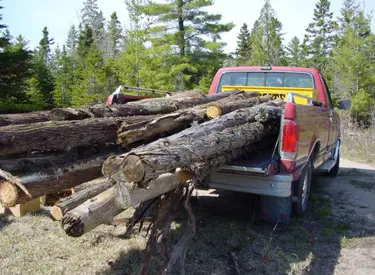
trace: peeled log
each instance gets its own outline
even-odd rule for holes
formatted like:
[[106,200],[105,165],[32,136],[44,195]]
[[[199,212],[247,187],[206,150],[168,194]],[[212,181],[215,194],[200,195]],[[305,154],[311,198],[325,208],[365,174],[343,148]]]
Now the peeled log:
[[48,121],[49,119],[49,112],[47,111],[42,111],[38,112],[25,113],[9,114],[4,114],[0,115],[0,126],[14,125],[21,124],[26,124],[40,122]]
[[66,150],[78,146],[92,146],[96,144],[116,143],[117,131],[123,122],[135,123],[150,118],[143,116],[135,116],[133,117],[108,118],[80,120],[76,121],[52,121],[22,125],[6,126],[1,128],[0,135],[0,155],[5,156],[36,151],[59,150]]
[[70,211],[66,213],[62,219],[62,226],[64,230],[69,236],[78,237],[90,231],[98,226],[112,221],[114,217],[130,207],[135,206],[142,202],[159,196],[177,188],[183,184],[189,178],[185,172],[179,170],[175,173],[168,173],[161,175],[154,181],[150,183],[148,189],[141,189],[137,188],[133,191],[128,191],[132,189],[132,184],[122,182],[101,193],[95,197],[87,201]]
[[221,115],[223,115],[239,109],[252,107],[252,106],[271,101],[272,97],[270,96],[263,96],[261,97],[246,99],[235,101],[216,102],[210,105],[207,109],[206,114],[208,118],[215,118]]
[[[193,122],[200,123],[208,119],[205,114],[207,109],[212,103],[201,105],[190,108],[177,111],[173,113],[161,116],[155,119],[146,120],[139,123],[132,124],[124,123],[118,131],[118,135],[117,144],[120,144],[124,147],[139,141],[152,140],[170,135],[178,132],[191,126]],[[257,97],[259,93],[253,93],[237,92],[215,102],[217,104],[224,105],[227,103],[236,102],[237,100],[241,100]],[[272,97],[265,97],[258,100],[249,101],[248,103],[249,107],[258,103],[270,101]]]
[[104,178],[99,178],[82,184],[77,186],[74,191],[74,194],[60,200],[50,209],[50,213],[52,217],[56,220],[61,220],[64,214],[78,206],[82,203],[91,198],[101,193],[110,188],[114,185],[114,181],[109,180]]
[[[4,178],[3,182],[0,186],[0,203],[5,207],[10,207],[44,195],[62,191],[63,190],[74,187],[84,182],[97,178],[101,176],[101,168],[104,161],[108,158],[108,154],[86,160],[80,161],[76,163],[56,169],[48,169],[42,172],[35,173],[19,177],[8,177]],[[20,185],[28,192],[26,193],[21,190]],[[9,188],[8,185],[12,185],[18,188]]]

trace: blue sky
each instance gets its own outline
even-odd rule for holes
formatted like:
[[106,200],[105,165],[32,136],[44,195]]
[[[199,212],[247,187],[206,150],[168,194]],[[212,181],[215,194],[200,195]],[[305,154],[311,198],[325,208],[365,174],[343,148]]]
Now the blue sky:
[[[73,24],[78,24],[80,11],[82,7],[83,0],[3,0],[2,5],[6,8],[2,10],[4,23],[8,25],[11,32],[14,36],[21,34],[30,42],[30,47],[33,48],[41,38],[41,31],[45,25],[47,26],[51,35],[58,44],[62,45],[65,41],[69,27]],[[223,22],[233,22],[236,26],[231,32],[223,35],[223,39],[227,44],[226,51],[234,51],[236,46],[236,37],[241,26],[245,22],[251,27],[258,16],[264,1],[260,0],[216,0],[214,6],[207,8],[209,12],[222,14]],[[285,40],[289,41],[294,35],[302,39],[306,28],[311,21],[313,16],[313,10],[316,0],[271,0],[271,3],[276,12],[279,19],[283,24],[283,30],[285,34]],[[98,4],[107,19],[113,11],[116,11],[124,27],[128,26],[128,20],[125,5],[123,0],[98,0]],[[331,8],[335,16],[338,15],[342,4],[342,0],[331,0]],[[375,9],[375,0],[364,0],[363,2],[368,13]],[[375,20],[372,21],[372,29],[375,30]]]

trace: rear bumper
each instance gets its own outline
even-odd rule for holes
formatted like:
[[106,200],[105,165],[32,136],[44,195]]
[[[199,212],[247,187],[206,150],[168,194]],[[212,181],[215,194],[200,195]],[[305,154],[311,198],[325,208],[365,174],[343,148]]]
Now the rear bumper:
[[210,188],[234,191],[268,196],[277,197],[289,197],[292,195],[291,188],[293,179],[291,174],[279,174],[271,176],[261,175],[241,174],[234,172],[228,172],[224,170],[223,172],[218,171],[212,172],[208,178],[206,183]]

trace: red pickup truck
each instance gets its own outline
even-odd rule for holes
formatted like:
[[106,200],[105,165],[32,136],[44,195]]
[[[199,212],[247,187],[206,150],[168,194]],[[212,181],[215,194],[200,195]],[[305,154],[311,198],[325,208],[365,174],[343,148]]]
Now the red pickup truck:
[[[335,177],[338,173],[340,156],[340,122],[339,117],[333,106],[328,87],[324,78],[318,70],[307,68],[283,67],[233,67],[219,69],[212,82],[209,93],[211,95],[225,91],[226,86],[229,90],[236,89],[268,93],[286,100],[281,121],[280,133],[274,139],[269,147],[258,151],[245,159],[237,161],[211,173],[207,178],[207,185],[211,188],[228,190],[256,194],[259,199],[258,213],[261,219],[285,223],[289,222],[293,214],[297,216],[302,214],[306,211],[312,176],[315,171],[323,172],[329,176]],[[300,94],[306,91],[310,91],[316,96],[310,100]],[[341,108],[349,108],[350,101],[340,103]],[[305,103],[296,103],[299,96]]]

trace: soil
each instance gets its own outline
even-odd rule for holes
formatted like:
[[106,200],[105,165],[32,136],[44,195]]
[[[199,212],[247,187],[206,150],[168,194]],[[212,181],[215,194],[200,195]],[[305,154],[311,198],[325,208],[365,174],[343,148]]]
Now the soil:
[[[254,196],[229,192],[218,192],[214,190],[199,191],[192,201],[197,221],[197,233],[189,247],[185,264],[185,274],[213,274],[217,275],[248,274],[321,274],[329,275],[364,274],[375,274],[375,174],[375,167],[349,161],[342,159],[338,177],[333,179],[318,175],[314,176],[307,213],[301,218],[293,218],[290,225],[273,224],[262,222],[257,224],[251,223],[251,215],[254,203]],[[37,214],[16,218],[0,214],[0,274],[136,274],[141,263],[146,242],[146,230],[136,230],[129,240],[121,235],[127,229],[123,226],[102,225],[80,238],[69,238],[61,228],[59,223],[52,221],[46,210]],[[186,218],[182,217],[174,223],[169,240],[173,243],[183,232]],[[152,262],[151,274],[160,274],[161,259],[157,258]],[[126,212],[122,216],[128,216],[132,213]]]

